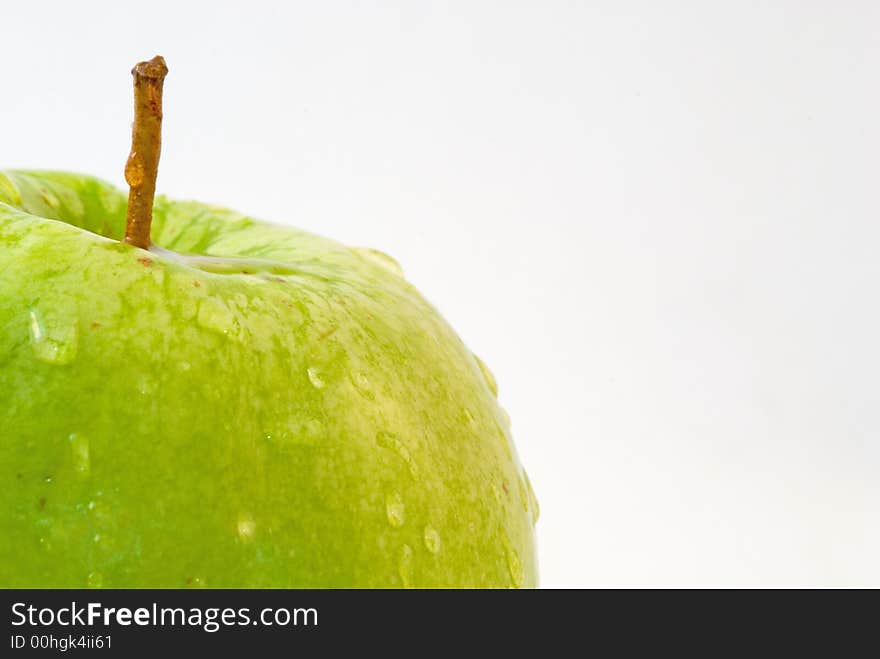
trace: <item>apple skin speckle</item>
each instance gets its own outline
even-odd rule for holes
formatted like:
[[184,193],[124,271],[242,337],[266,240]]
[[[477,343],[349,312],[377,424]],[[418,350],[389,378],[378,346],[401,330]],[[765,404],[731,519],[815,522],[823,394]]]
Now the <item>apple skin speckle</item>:
[[356,250],[301,230],[264,223],[226,209],[156,198],[152,239],[159,248],[148,252],[120,243],[125,223],[125,194],[96,179],[76,174],[0,172],[0,461],[0,587],[534,587],[537,583],[534,525],[538,504],[512,447],[505,412],[497,405],[495,379],[436,311],[403,276],[395,261],[373,250]]

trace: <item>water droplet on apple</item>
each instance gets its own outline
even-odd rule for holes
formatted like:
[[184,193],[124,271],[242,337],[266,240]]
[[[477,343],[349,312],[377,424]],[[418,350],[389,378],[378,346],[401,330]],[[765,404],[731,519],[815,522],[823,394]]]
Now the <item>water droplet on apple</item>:
[[151,268],[151,274],[152,278],[158,287],[163,287],[165,280],[165,269],[161,267]]
[[411,474],[414,479],[418,479],[418,469],[408,449],[399,436],[393,433],[385,431],[379,431],[376,436],[376,442],[381,447],[392,451],[397,454],[406,465]]
[[505,537],[503,541],[509,575],[514,588],[521,588],[524,582],[524,575],[522,563],[520,558],[516,551],[513,547],[509,539]]
[[41,361],[54,365],[65,365],[71,363],[76,357],[78,349],[78,323],[74,320],[64,318],[54,313],[48,313],[34,308],[29,311],[30,321],[29,325],[31,344],[35,357]]
[[87,588],[101,588],[103,584],[103,578],[101,574],[97,572],[93,572],[88,574],[86,582]]
[[312,446],[318,444],[324,435],[324,425],[321,420],[315,418],[307,420],[303,426],[303,432],[294,434],[295,443],[299,443]]
[[369,248],[356,247],[351,250],[363,258],[380,266],[389,272],[399,277],[403,278],[404,274],[401,266],[393,257],[377,249]]
[[324,380],[320,377],[320,373],[318,367],[309,367],[307,370],[308,377],[311,383],[314,387],[319,389],[325,386]]
[[179,362],[178,367],[181,371],[186,372],[190,370],[191,370],[191,364],[186,361],[183,361]]
[[74,470],[81,475],[88,475],[90,468],[90,453],[89,440],[85,435],[78,433],[72,433],[69,438],[72,454],[72,459]]
[[235,315],[226,305],[222,300],[213,297],[209,297],[202,300],[199,306],[197,318],[198,324],[208,330],[222,334],[227,335],[235,329]]
[[412,588],[413,579],[412,578],[412,572],[413,550],[408,544],[403,544],[401,551],[401,557],[398,569],[404,588]]
[[523,476],[527,491],[529,502],[529,507],[531,511],[532,521],[533,525],[537,523],[540,515],[540,506],[531,484],[527,473],[523,469]]
[[476,420],[472,412],[467,408],[462,408],[463,412],[464,420],[465,418],[466,423],[472,426],[476,425]]
[[375,395],[372,390],[372,386],[366,375],[360,371],[356,371],[351,376],[351,380],[358,393],[368,400],[375,400]]
[[318,446],[326,435],[325,425],[320,419],[312,418],[310,419],[302,419],[297,422],[293,422],[286,427],[277,428],[270,432],[263,432],[263,438],[280,446],[289,444],[299,446]]
[[510,432],[509,428],[504,428],[496,419],[495,423],[497,434],[500,444],[500,446],[508,460],[515,460],[514,450],[510,436]]
[[501,490],[496,484],[492,483],[491,486],[491,490],[494,498],[497,504],[501,504],[502,502]]
[[238,537],[243,541],[250,541],[254,536],[256,525],[251,515],[241,515],[237,523],[237,529]]
[[496,379],[493,373],[481,358],[475,354],[473,356],[481,371],[484,379],[493,396],[497,397],[498,393],[498,388]]
[[140,394],[144,396],[149,396],[153,394],[156,388],[156,383],[149,375],[143,374],[137,379],[137,389]]
[[399,528],[405,523],[405,507],[399,492],[392,492],[387,494],[385,499],[386,509],[386,515],[389,523],[392,527]]
[[521,475],[518,479],[518,485],[519,495],[521,502],[522,507],[524,512],[529,512],[530,499],[529,498],[526,485],[524,480]]
[[431,525],[427,525],[424,530],[424,539],[425,545],[429,552],[436,555],[440,549],[441,542],[439,534]]
[[502,425],[504,428],[509,430],[511,427],[511,419],[508,413],[504,407],[498,406],[499,414],[501,421]]

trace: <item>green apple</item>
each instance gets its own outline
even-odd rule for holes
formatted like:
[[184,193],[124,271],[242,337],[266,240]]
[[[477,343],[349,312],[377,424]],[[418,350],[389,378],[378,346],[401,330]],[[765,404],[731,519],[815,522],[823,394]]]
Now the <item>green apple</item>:
[[120,242],[126,227],[126,195],[99,180],[74,174],[5,172],[0,181],[0,586],[65,587],[525,587],[537,585],[534,525],[538,510],[527,476],[519,464],[492,374],[403,276],[393,260],[376,251],[350,248],[301,230],[267,224],[219,207],[155,198],[150,251]]

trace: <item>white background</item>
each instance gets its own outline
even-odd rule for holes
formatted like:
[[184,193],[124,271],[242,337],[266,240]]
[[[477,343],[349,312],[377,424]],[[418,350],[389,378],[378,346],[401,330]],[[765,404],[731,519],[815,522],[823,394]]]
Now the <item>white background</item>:
[[3,2],[0,6],[0,166],[68,169],[93,173],[121,184],[132,110],[129,67],[159,52],[169,61],[160,192],[217,203],[390,253],[496,373],[521,455],[542,505],[538,544],[544,586],[763,586],[880,585],[880,381],[878,177],[880,146],[880,5],[867,1],[711,2],[220,2]]

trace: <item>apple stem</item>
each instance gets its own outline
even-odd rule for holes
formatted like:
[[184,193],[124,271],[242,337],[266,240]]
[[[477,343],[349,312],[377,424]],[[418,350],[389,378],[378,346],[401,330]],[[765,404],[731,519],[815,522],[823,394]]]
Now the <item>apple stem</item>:
[[125,167],[125,179],[130,187],[124,242],[147,250],[151,245],[150,231],[158,167],[161,148],[162,99],[163,82],[168,69],[162,56],[156,56],[152,60],[138,63],[132,70],[134,81],[134,98],[135,114],[132,129],[132,148]]

